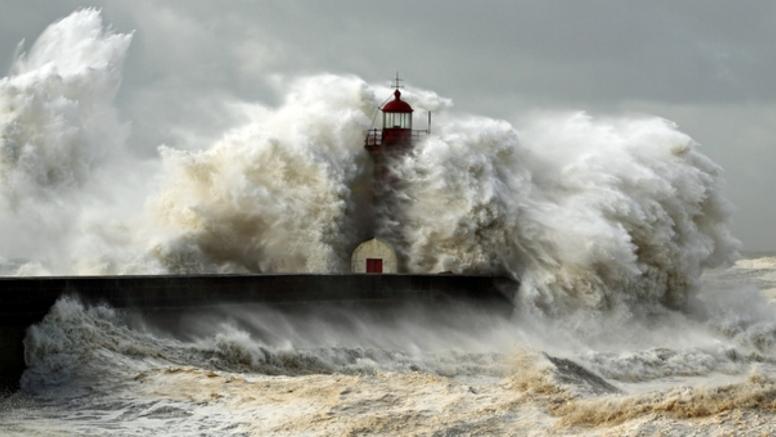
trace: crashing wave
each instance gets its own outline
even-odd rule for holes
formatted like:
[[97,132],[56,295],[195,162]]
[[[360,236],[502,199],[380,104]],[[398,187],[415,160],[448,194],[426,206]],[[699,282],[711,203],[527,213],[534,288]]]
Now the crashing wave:
[[[104,29],[99,11],[86,8],[50,26],[0,82],[2,164],[0,171],[4,247],[23,247],[14,236],[31,234],[32,225],[52,241],[28,243],[21,253],[2,254],[9,259],[25,258],[30,264],[17,272],[96,273],[218,272],[347,272],[350,250],[373,232],[369,182],[371,167],[361,142],[385,90],[352,76],[320,75],[291,80],[278,107],[244,104],[246,124],[230,131],[205,151],[184,151],[162,146],[152,174],[135,160],[118,159],[126,150],[127,127],[119,122],[113,103],[131,36]],[[726,262],[738,247],[728,230],[730,207],[721,194],[721,169],[699,151],[698,145],[671,122],[655,117],[596,118],[583,113],[548,115],[529,120],[520,131],[506,121],[459,115],[449,111],[450,102],[427,90],[409,88],[404,95],[419,108],[439,110],[436,131],[393,170],[400,176],[397,208],[378,220],[380,233],[398,244],[410,271],[510,274],[521,280],[521,306],[558,314],[580,308],[606,309],[623,302],[648,302],[676,307],[684,304],[702,269]],[[136,187],[134,203],[116,207],[132,185],[101,177],[119,171],[154,183]]]

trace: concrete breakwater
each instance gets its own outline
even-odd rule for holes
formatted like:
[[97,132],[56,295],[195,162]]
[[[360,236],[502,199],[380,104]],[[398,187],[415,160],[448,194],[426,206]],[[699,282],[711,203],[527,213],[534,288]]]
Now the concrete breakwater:
[[379,308],[419,301],[429,302],[460,301],[471,305],[486,306],[502,314],[512,310],[511,294],[516,288],[516,282],[500,277],[469,275],[413,275],[395,274],[377,275],[355,274],[267,274],[263,275],[185,275],[70,277],[16,277],[0,278],[0,388],[11,389],[17,386],[25,367],[23,342],[27,327],[41,320],[60,296],[74,295],[87,304],[104,303],[116,308],[126,308],[157,313],[174,313],[184,310],[225,304],[258,303],[281,307],[311,305],[330,303],[348,303]]

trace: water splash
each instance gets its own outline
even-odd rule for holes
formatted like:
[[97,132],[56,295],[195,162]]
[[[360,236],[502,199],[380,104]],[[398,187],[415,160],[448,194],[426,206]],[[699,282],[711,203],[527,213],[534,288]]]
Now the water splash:
[[541,117],[530,121],[521,133],[505,122],[479,118],[442,120],[438,135],[428,140],[400,168],[406,194],[403,226],[397,230],[410,245],[404,250],[413,271],[464,271],[508,272],[522,279],[524,302],[548,310],[561,310],[580,305],[605,309],[619,299],[656,302],[680,306],[703,269],[724,263],[734,254],[738,244],[727,228],[731,207],[721,195],[721,169],[698,151],[698,145],[671,122],[656,117],[600,119],[581,113]]
[[[125,145],[130,126],[120,121],[113,102],[120,84],[122,66],[132,38],[130,34],[119,34],[105,28],[99,11],[85,8],[49,26],[26,53],[21,48],[7,76],[0,79],[0,211],[0,264],[11,264],[3,270],[21,267],[20,273],[78,272],[93,259],[86,254],[103,245],[104,236],[98,235],[114,217],[101,212],[114,204],[121,193],[119,182],[126,172]],[[109,208],[114,215],[122,209]]]
[[[393,169],[399,177],[396,208],[378,218],[378,229],[372,229],[370,161],[361,144],[385,90],[353,76],[319,75],[286,80],[280,105],[273,107],[243,103],[246,124],[231,130],[205,151],[184,151],[160,146],[158,159],[148,166],[126,156],[127,126],[119,122],[113,103],[131,36],[105,29],[98,11],[86,8],[50,26],[0,83],[0,101],[3,106],[0,178],[5,208],[2,213],[4,257],[17,273],[289,272],[347,272],[350,250],[374,232],[395,243],[410,271],[509,274],[521,279],[521,307],[563,314],[581,308],[607,309],[625,303],[683,306],[703,269],[729,260],[738,245],[728,232],[729,206],[721,195],[721,169],[702,154],[693,140],[670,122],[656,117],[597,118],[583,113],[547,115],[527,121],[521,131],[506,121],[450,113],[450,102],[428,90],[408,88],[404,96],[420,110],[430,108],[439,111],[436,131]],[[31,226],[50,240],[16,244],[20,235],[33,234]]]

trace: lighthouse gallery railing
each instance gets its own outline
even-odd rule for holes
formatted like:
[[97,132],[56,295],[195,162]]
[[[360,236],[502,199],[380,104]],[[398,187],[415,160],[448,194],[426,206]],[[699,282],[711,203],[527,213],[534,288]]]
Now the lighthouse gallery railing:
[[[378,146],[382,145],[382,129],[371,129],[367,131],[365,139],[365,146]],[[430,133],[426,130],[411,130],[411,140],[413,143],[425,139]]]

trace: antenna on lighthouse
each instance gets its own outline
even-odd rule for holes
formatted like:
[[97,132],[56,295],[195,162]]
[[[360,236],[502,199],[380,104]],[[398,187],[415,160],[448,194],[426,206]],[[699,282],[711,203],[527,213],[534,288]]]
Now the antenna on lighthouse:
[[396,71],[396,75],[394,80],[395,81],[391,83],[391,87],[395,88],[396,89],[404,88],[404,86],[400,84],[403,80],[404,79],[400,79],[398,70]]

